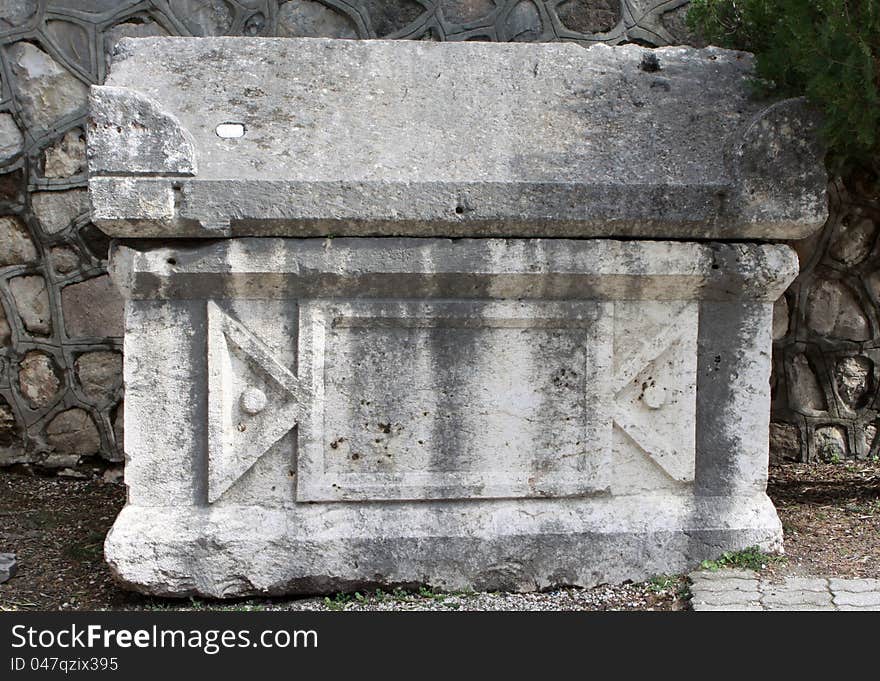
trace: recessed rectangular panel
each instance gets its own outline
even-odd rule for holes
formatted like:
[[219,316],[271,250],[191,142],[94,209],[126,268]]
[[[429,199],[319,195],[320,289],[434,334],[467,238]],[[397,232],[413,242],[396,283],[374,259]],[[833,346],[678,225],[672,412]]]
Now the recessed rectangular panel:
[[605,386],[609,378],[611,319],[606,304],[594,302],[381,302],[313,303],[303,311],[303,324],[322,326],[323,334],[302,334],[306,338],[323,335],[323,401],[316,401],[299,460],[298,500],[414,499],[567,496],[592,493],[607,488],[610,421],[606,413]]

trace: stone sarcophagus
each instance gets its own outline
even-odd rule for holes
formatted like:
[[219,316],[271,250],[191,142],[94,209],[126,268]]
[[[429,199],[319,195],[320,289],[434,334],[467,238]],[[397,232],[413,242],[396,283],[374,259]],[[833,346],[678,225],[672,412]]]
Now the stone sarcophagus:
[[110,270],[125,296],[125,442],[129,499],[106,541],[106,557],[120,581],[154,594],[223,596],[331,591],[381,585],[429,584],[440,589],[538,589],[556,585],[590,585],[680,571],[726,550],[755,545],[780,549],[781,526],[766,493],[772,305],[798,271],[795,252],[771,241],[804,237],[824,222],[824,177],[810,113],[800,101],[758,102],[749,90],[750,56],[716,49],[550,45],[212,38],[122,41],[106,85],[92,88],[89,155],[93,220],[116,240]]

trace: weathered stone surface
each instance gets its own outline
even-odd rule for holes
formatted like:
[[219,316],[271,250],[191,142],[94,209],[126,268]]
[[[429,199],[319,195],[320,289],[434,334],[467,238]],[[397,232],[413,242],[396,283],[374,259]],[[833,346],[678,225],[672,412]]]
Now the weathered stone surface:
[[88,153],[90,173],[94,175],[111,174],[146,174],[191,175],[196,172],[194,144],[191,136],[174,116],[163,112],[158,103],[147,97],[134,95],[130,90],[105,86],[93,89],[90,100],[89,143]]
[[824,461],[841,461],[847,457],[849,449],[847,443],[845,430],[842,427],[834,425],[830,425],[817,428],[814,433],[814,444],[817,457]]
[[19,365],[18,379],[20,392],[33,409],[42,408],[50,405],[54,400],[61,386],[58,370],[51,356],[39,351],[30,351],[24,356]]
[[223,0],[176,0],[172,5],[172,10],[177,18],[193,36],[212,36],[223,35],[231,28],[234,17],[231,5]]
[[106,274],[91,279],[64,287],[61,292],[62,306],[67,334],[72,337],[91,337],[98,338],[123,336],[123,302],[118,291],[112,284]]
[[845,265],[852,266],[861,262],[867,257],[873,246],[877,231],[877,227],[873,220],[863,217],[846,226],[837,237],[829,249],[829,255]]
[[852,590],[848,591],[840,591],[834,594],[834,603],[838,606],[876,607],[880,606],[880,590],[875,590],[869,591],[856,591]]
[[[589,584],[650,574],[659,562],[683,567],[713,555],[719,545],[778,547],[779,524],[763,491],[766,469],[770,358],[751,349],[769,345],[772,304],[798,268],[788,247],[629,241],[349,239],[317,240],[246,239],[186,248],[117,249],[110,267],[128,301],[125,373],[129,503],[107,541],[107,556],[122,580],[150,593],[226,595],[258,592],[317,591],[355,584],[424,581],[446,588],[540,588],[557,583]],[[197,536],[211,536],[211,550],[200,550]],[[358,545],[358,567],[343,558]],[[742,352],[753,358],[745,371],[737,358]],[[207,441],[207,471],[199,467]],[[728,385],[735,366],[737,388]]]
[[795,425],[773,421],[770,425],[769,447],[771,463],[781,463],[784,461],[796,461],[799,459],[801,450],[800,435],[800,430]]
[[868,340],[871,336],[870,325],[864,314],[861,306],[852,291],[842,281],[823,279],[818,279],[809,292],[806,314],[809,327],[818,334],[857,341]]
[[13,452],[19,444],[19,433],[14,413],[11,407],[1,395],[0,397],[0,461],[6,463],[9,454]]
[[620,19],[621,0],[565,0],[556,7],[557,15],[564,26],[573,31],[584,34],[600,33],[608,31],[615,26]]
[[361,0],[361,4],[365,8],[376,37],[385,37],[403,28],[425,13],[426,9],[423,5],[415,0]]
[[34,213],[39,220],[43,230],[52,235],[65,229],[73,220],[89,211],[88,191],[84,189],[73,189],[65,191],[53,191],[35,192],[32,196],[32,205]]
[[464,24],[482,19],[490,14],[496,7],[494,0],[441,0],[441,10],[444,16],[448,21],[459,24]]
[[[720,50],[609,48],[296,40],[145,41],[121,43],[108,85],[94,89],[88,154],[95,223],[116,236],[241,237],[166,248],[144,240],[114,247],[109,268],[126,301],[125,420],[128,502],[105,543],[106,557],[120,581],[149,594],[225,596],[322,591],[419,582],[446,589],[539,589],[561,584],[587,585],[682,571],[727,549],[781,547],[781,526],[766,493],[772,307],[799,269],[791,248],[743,241],[804,236],[824,218],[824,175],[803,102],[760,103],[748,94],[749,57]],[[499,37],[514,40],[552,33],[545,7],[523,0],[498,12]],[[423,3],[365,4],[366,31],[401,31],[388,6],[422,11]],[[485,235],[655,237],[649,240],[436,238]],[[708,598],[705,607],[757,607],[762,592],[752,588],[742,599]],[[728,238],[737,243],[662,241],[663,237]],[[242,237],[334,235],[326,240]],[[343,238],[401,234],[435,238]]]
[[0,553],[0,584],[6,582],[17,574],[17,566],[16,555],[13,553]]
[[17,42],[7,49],[8,62],[13,76],[11,83],[13,91],[20,106],[22,118],[25,124],[35,132],[47,129],[60,118],[85,110],[87,97],[87,86],[74,77],[47,54],[29,42]]
[[122,355],[116,352],[108,351],[96,351],[80,355],[75,361],[74,365],[75,371],[80,387],[87,399],[97,402],[112,399],[121,383],[122,377]]
[[113,432],[115,441],[120,451],[124,450],[124,401],[121,400],[113,415]]
[[112,55],[115,45],[123,38],[129,37],[133,38],[166,36],[168,33],[161,25],[154,21],[141,21],[136,23],[131,21],[118,24],[106,30],[104,34],[104,48],[108,62],[112,64]]
[[24,139],[22,134],[15,122],[11,114],[5,113],[0,113],[0,165],[12,159],[22,151],[23,147]]
[[9,287],[14,299],[18,313],[26,330],[34,335],[45,336],[51,334],[52,327],[48,293],[46,289],[46,283],[43,277],[38,275],[28,275],[13,278],[9,282]]
[[356,25],[346,16],[342,12],[314,0],[290,0],[281,4],[278,11],[278,32],[280,36],[295,37],[309,37],[342,38],[354,39],[358,37]]
[[772,340],[777,340],[785,337],[789,329],[790,317],[788,302],[786,296],[781,296],[774,305],[773,311]]
[[0,30],[20,27],[34,17],[38,5],[38,0],[0,0]]
[[54,247],[50,250],[49,257],[50,263],[55,271],[60,274],[67,274],[76,270],[79,265],[79,257],[75,251],[66,247]]
[[871,450],[875,442],[877,434],[877,424],[867,424],[862,427],[855,430],[856,438],[857,456],[865,458],[873,454]]
[[[746,54],[715,49],[664,48],[653,52],[637,46],[581,48],[570,44],[507,44],[253,39],[147,39],[123,42],[107,85],[93,88],[93,125],[89,137],[94,223],[114,236],[209,237],[236,235],[601,236],[801,238],[825,219],[825,179],[820,152],[808,132],[813,117],[798,100],[768,105],[751,97],[748,81],[752,62]],[[215,130],[224,122],[243,125],[244,136],[223,139]],[[242,100],[240,73],[257,85]],[[647,56],[658,59],[658,71],[641,67]]]
[[55,449],[56,453],[80,456],[87,456],[96,454],[100,447],[100,437],[96,427],[90,415],[83,409],[75,408],[61,412],[48,424],[46,431],[48,443]]
[[850,356],[839,359],[836,364],[834,374],[835,383],[838,394],[846,405],[851,409],[857,409],[864,406],[865,401],[873,387],[873,363],[869,358],[862,356]]
[[12,333],[2,302],[0,302],[0,347],[10,345],[11,337]]
[[0,266],[22,264],[31,262],[37,258],[37,252],[28,230],[24,223],[18,218],[14,216],[0,216],[0,243],[4,247],[0,251]]
[[[752,572],[753,578],[743,579],[714,580],[706,577],[709,573],[703,571],[689,574],[692,583],[692,606],[694,610],[715,610],[742,609],[776,611],[815,611],[880,610],[880,580],[795,577],[789,577],[779,582],[770,582],[768,577],[759,577]],[[759,591],[759,597],[746,605],[742,605],[746,597],[742,585],[751,585]]]
[[66,133],[63,138],[44,151],[44,176],[48,178],[66,178],[84,172],[86,165],[86,149],[83,131],[77,128]]
[[795,408],[806,412],[827,410],[827,402],[814,371],[806,355],[798,354],[792,358],[790,366],[789,397],[790,402]]

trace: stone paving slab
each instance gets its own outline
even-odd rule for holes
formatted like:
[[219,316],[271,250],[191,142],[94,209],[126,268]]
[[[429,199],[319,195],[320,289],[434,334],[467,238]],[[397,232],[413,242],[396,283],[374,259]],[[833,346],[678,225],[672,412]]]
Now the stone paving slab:
[[701,570],[690,574],[692,598],[691,604],[694,611],[880,611],[880,579],[846,579],[815,577],[790,577],[779,583],[766,581],[753,571],[725,569],[716,571]]

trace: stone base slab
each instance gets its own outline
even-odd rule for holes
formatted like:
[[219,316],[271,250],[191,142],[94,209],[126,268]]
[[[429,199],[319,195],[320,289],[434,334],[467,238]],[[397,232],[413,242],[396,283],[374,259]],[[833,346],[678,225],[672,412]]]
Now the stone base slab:
[[609,498],[536,500],[495,500],[486,502],[373,504],[306,504],[284,509],[237,506],[213,508],[126,507],[106,540],[105,554],[113,572],[124,585],[142,593],[164,596],[234,597],[254,595],[315,594],[368,588],[425,585],[441,590],[497,590],[530,591],[562,586],[589,587],[604,583],[644,580],[656,574],[685,572],[721,552],[756,545],[769,552],[782,548],[782,529],[775,510],[767,495],[692,498],[666,495]]

